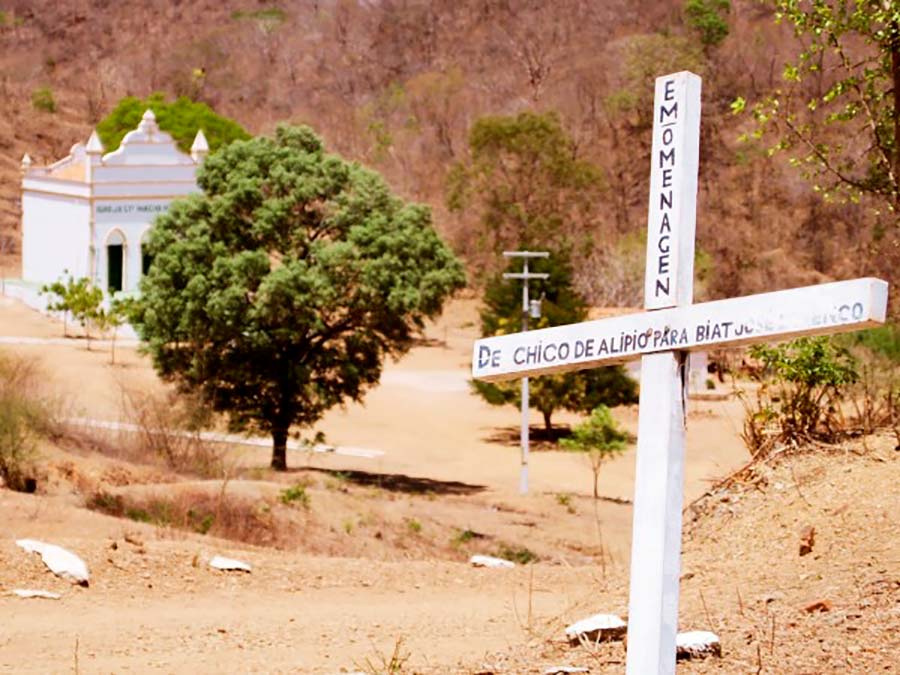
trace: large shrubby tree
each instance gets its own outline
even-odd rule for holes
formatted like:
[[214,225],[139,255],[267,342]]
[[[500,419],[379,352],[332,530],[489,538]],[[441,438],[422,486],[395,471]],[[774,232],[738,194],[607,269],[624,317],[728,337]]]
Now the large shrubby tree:
[[136,128],[140,122],[143,114],[148,109],[152,109],[161,130],[170,133],[181,151],[188,152],[198,130],[203,130],[212,152],[233,141],[250,139],[250,135],[235,121],[216,113],[204,103],[182,96],[171,102],[167,102],[164,94],[156,92],[144,99],[132,96],[124,97],[115,107],[97,126],[97,131],[107,151],[115,151],[126,133]]
[[496,269],[494,261],[502,250],[533,245],[557,247],[576,238],[586,240],[595,228],[604,182],[600,170],[588,161],[579,158],[574,141],[566,131],[555,113],[523,112],[515,116],[489,116],[478,119],[469,132],[469,158],[455,165],[448,178],[447,204],[452,211],[474,214],[480,223],[472,230],[479,233],[478,240],[468,243],[467,255],[478,270]]
[[306,427],[317,421],[328,409],[349,399],[359,401],[368,387],[378,382],[385,357],[404,353],[425,318],[438,314],[450,293],[465,282],[461,266],[433,229],[428,208],[403,202],[391,193],[379,175],[324,151],[322,142],[309,128],[283,126],[271,137],[235,142],[208,158],[197,176],[203,192],[176,202],[155,223],[148,245],[155,262],[141,284],[142,299],[134,323],[160,375],[187,390],[199,391],[216,410],[227,413],[233,428],[259,430],[273,436],[272,468],[286,469],[286,442],[291,426]]
[[[530,378],[529,405],[541,413],[547,431],[552,430],[552,414],[559,409],[587,413],[601,405],[612,406],[637,402],[637,386],[620,365]],[[529,264],[530,271],[543,272],[550,274],[548,280],[531,282],[532,297],[543,297],[541,320],[532,321],[532,328],[541,328],[584,321],[587,317],[587,307],[583,299],[572,287],[572,268],[565,253],[557,253],[546,259],[534,259]],[[481,314],[482,336],[490,336],[519,332],[521,325],[521,283],[504,280],[501,273],[491,279],[485,289],[484,308]],[[492,383],[473,381],[473,389],[492,405],[522,405],[519,381]],[[509,266],[509,271],[519,271],[520,262],[513,260]]]

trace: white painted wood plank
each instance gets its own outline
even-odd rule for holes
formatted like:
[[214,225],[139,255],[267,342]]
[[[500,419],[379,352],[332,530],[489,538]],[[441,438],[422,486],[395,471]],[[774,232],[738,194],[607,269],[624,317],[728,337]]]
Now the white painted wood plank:
[[629,604],[627,674],[644,675],[652,673],[674,673],[678,610],[685,438],[684,411],[685,357],[672,351],[642,357],[631,561]]
[[643,354],[667,351],[707,350],[715,346],[737,346],[811,335],[840,333],[878,325],[885,321],[888,287],[886,282],[873,278],[862,278],[636,314],[482,339],[474,342],[472,372],[474,378],[489,381],[583,369],[629,361]]
[[701,77],[689,72],[680,72],[656,78],[653,115],[654,117],[648,214],[648,230],[645,283],[645,307],[650,310],[690,304],[692,300],[701,104]]

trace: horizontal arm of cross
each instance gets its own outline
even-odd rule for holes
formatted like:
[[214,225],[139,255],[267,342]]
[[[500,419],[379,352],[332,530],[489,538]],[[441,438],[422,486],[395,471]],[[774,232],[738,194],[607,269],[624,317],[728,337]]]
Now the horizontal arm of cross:
[[549,258],[549,252],[545,251],[504,251],[502,255],[508,258]]
[[504,279],[525,279],[529,280],[536,279],[549,279],[549,273],[533,273],[529,272],[527,273],[504,273],[503,276]]
[[625,362],[654,352],[708,350],[719,346],[730,347],[811,335],[845,332],[877,325],[885,321],[888,285],[880,279],[863,278],[666,309],[632,314],[612,318],[481,339],[474,343],[472,373],[475,379],[494,381],[558,372],[565,372]]

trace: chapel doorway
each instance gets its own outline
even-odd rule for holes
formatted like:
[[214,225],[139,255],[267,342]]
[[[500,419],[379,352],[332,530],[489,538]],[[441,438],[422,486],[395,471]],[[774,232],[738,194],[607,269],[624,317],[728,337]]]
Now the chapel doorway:
[[107,256],[107,289],[110,294],[123,290],[124,254],[125,243],[124,238],[120,232],[113,232],[107,240],[106,252]]

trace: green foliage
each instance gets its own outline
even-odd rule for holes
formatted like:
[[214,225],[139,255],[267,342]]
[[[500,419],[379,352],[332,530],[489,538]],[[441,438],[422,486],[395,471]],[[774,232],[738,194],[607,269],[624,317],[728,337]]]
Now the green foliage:
[[686,70],[703,75],[704,59],[702,50],[695,42],[679,36],[652,33],[635,35],[629,38],[623,56],[619,78],[619,85],[606,99],[605,106],[611,116],[623,115],[628,117],[635,131],[653,128],[653,102],[655,78],[668,73]]
[[620,453],[625,449],[628,438],[627,434],[619,429],[608,408],[602,405],[595,408],[587,420],[573,428],[571,436],[561,440],[561,446],[567,450],[583,452],[598,452],[601,456],[608,457]]
[[832,339],[838,344],[847,347],[861,347],[876,355],[884,357],[893,364],[900,363],[900,325],[893,323],[888,323],[878,327],[837,336]]
[[703,45],[708,48],[721,44],[729,33],[729,27],[726,17],[730,10],[730,0],[686,0],[684,4],[685,19],[689,27],[698,34]]
[[57,109],[57,105],[52,90],[46,86],[33,90],[31,97],[32,107],[36,110],[51,113],[55,113]]
[[272,7],[263,8],[256,10],[234,10],[231,15],[232,20],[252,20],[277,24],[283,23],[287,17],[287,13],[282,9],[273,5]]
[[[51,295],[50,301],[47,306],[49,310],[62,312],[66,322],[69,314],[85,329],[88,339],[90,339],[90,328],[97,320],[104,321],[108,318],[102,309],[103,291],[98,287],[94,286],[91,280],[85,276],[75,280],[68,271],[63,270],[67,277],[64,282],[61,278],[50,284],[43,285],[39,293]],[[67,331],[67,323],[64,323],[64,335]]]
[[117,149],[124,135],[138,126],[144,113],[148,108],[154,111],[160,129],[171,134],[180,149],[185,152],[189,151],[198,130],[202,130],[207,139],[211,153],[233,141],[250,139],[249,134],[235,121],[217,114],[204,103],[194,101],[184,96],[168,103],[164,93],[156,92],[144,99],[132,96],[124,97],[109,114],[97,124],[97,132],[107,152]]
[[[758,127],[752,133],[742,136],[743,140],[760,139],[767,131],[775,139],[768,153],[788,152],[792,163],[824,198],[856,202],[866,195],[874,197],[895,212],[900,204],[900,112],[896,104],[896,93],[900,88],[900,69],[894,69],[893,64],[900,56],[900,5],[872,0],[813,0],[803,3],[792,0],[772,0],[777,21],[788,25],[802,44],[799,55],[785,66],[783,73],[784,86],[749,106]],[[747,107],[742,98],[734,107],[739,112]]]
[[24,18],[12,11],[0,10],[0,28],[5,28],[11,26],[20,26],[24,24]]
[[185,390],[199,391],[215,410],[227,413],[232,429],[258,429],[274,436],[273,468],[286,468],[286,436],[291,425],[310,426],[332,407],[348,399],[357,401],[379,380],[384,358],[405,353],[426,319],[439,313],[449,294],[465,283],[461,265],[434,231],[427,207],[401,202],[376,173],[326,153],[319,138],[309,128],[281,126],[274,136],[234,142],[208,158],[197,175],[202,192],[172,203],[168,212],[158,218],[146,245],[155,262],[141,282],[142,299],[133,321],[159,374]]
[[308,509],[310,505],[310,498],[306,490],[306,486],[301,484],[297,484],[281,491],[279,499],[284,505],[291,505],[298,503],[304,508]]
[[539,561],[539,556],[524,546],[514,546],[503,543],[495,554],[496,557],[514,562],[523,565]]
[[[601,404],[613,406],[637,402],[637,386],[620,365],[530,378],[529,404],[543,415],[545,428],[552,429],[551,417],[554,411],[561,408],[575,412],[587,412]],[[532,259],[529,267],[530,271],[549,273],[549,279],[530,283],[531,298],[542,298],[542,316],[540,320],[531,320],[531,329],[581,322],[587,318],[587,307],[583,299],[572,287],[572,267],[565,252],[543,259]],[[505,280],[499,272],[486,285],[484,297],[484,307],[481,313],[481,332],[484,337],[521,331],[521,282]],[[519,381],[496,383],[472,381],[473,390],[492,405],[512,405],[518,407],[522,403]],[[508,265],[507,271],[520,271],[521,262],[513,259]]]
[[136,297],[118,296],[112,299],[108,307],[98,306],[93,318],[94,324],[102,334],[112,330],[111,353],[111,364],[115,364],[115,348],[118,329],[125,323],[132,312],[137,301]]
[[842,429],[841,406],[848,386],[858,380],[858,363],[849,352],[826,337],[802,338],[777,346],[755,345],[750,350],[751,357],[758,360],[762,367],[753,374],[758,383],[755,406],[748,404],[745,397],[746,414],[743,437],[754,456],[767,454],[777,443],[796,444],[816,438],[831,439],[838,435]]
[[422,526],[421,522],[414,518],[411,518],[406,520],[407,527],[411,533],[415,534],[419,534],[422,530]]
[[598,484],[600,468],[605,460],[623,452],[629,439],[627,434],[619,429],[608,408],[603,405],[598,405],[592,412],[588,419],[574,428],[570,437],[561,440],[561,447],[567,450],[587,453],[591,466],[593,477],[593,495],[596,500],[599,496]]
[[578,159],[575,145],[556,113],[523,112],[515,116],[489,116],[478,119],[472,127],[469,136],[469,161],[456,164],[448,176],[447,205],[454,212],[473,212],[481,224],[482,238],[473,252],[494,257],[503,250],[519,248],[561,246],[572,232],[582,232],[596,215],[604,183],[600,169],[587,161]]
[[459,530],[454,536],[451,541],[451,544],[455,547],[460,547],[475,539],[483,538],[485,536],[473,530],[466,528],[468,529]]

